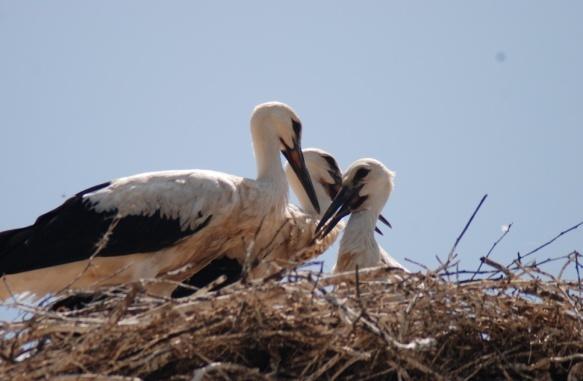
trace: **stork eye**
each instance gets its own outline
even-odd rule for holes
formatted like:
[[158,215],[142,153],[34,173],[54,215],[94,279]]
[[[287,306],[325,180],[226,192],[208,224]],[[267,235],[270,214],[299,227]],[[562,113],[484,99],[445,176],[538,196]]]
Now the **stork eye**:
[[293,119],[292,120],[292,126],[296,136],[298,139],[301,135],[301,131],[302,127],[300,122]]
[[361,181],[365,178],[370,171],[369,169],[365,168],[362,168],[358,169],[353,179],[354,183],[357,183]]

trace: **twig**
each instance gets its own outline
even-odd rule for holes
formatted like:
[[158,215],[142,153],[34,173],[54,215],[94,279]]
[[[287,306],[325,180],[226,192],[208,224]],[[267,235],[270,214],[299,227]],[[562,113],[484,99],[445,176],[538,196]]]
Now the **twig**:
[[12,290],[10,286],[6,276],[2,276],[1,278],[3,283],[7,290],[10,297],[15,303],[19,303],[19,302]]
[[[513,223],[511,223],[507,225],[507,227],[503,233],[493,244],[488,252],[485,256],[486,260],[490,256],[494,249],[504,238],[510,231],[511,227],[512,227]],[[479,265],[476,271],[469,280],[474,280],[475,276],[479,273],[482,267],[484,262],[481,260]]]
[[486,264],[505,274],[508,278],[512,278],[513,276],[512,272],[502,265],[486,257],[484,257],[480,258],[481,262]]
[[359,270],[359,267],[360,266],[356,265],[355,269],[355,273],[356,291],[356,295],[358,299],[359,303],[362,307],[361,295],[360,290]]
[[448,258],[452,257],[459,243],[463,237],[473,220],[479,210],[486,199],[488,195],[486,194],[485,194],[475,209],[470,218],[467,222],[464,228],[460,234],[457,238],[454,244],[449,253]]
[[551,244],[562,236],[578,228],[583,225],[583,221],[561,232],[550,240],[542,244],[536,248],[527,253],[523,255],[519,255],[519,257],[508,265],[509,266],[514,265],[517,260],[521,260],[533,254],[534,254],[540,250]]
[[583,285],[581,284],[581,280],[579,268],[580,266],[579,262],[579,258],[581,255],[578,251],[574,251],[575,261],[575,266],[577,277],[577,282],[579,286],[579,296],[581,299],[582,295],[582,289]]
[[352,323],[353,327],[353,332],[358,322],[363,316],[368,317],[364,305],[362,301],[360,289],[359,268],[358,264],[357,266],[356,264],[355,271],[355,284],[356,296],[359,307],[360,307],[360,311],[358,315],[353,321]]
[[[315,294],[315,291],[318,286],[320,280],[323,273],[323,262],[321,262],[320,270],[317,274],[316,279],[314,283],[314,285],[312,289],[310,302],[313,303]],[[311,281],[311,278],[310,279]]]
[[[254,260],[250,264],[250,268],[254,268],[270,254],[276,239],[287,225],[290,223],[289,220],[285,220],[276,231],[271,238],[271,239],[264,247],[259,250],[256,255]],[[258,235],[260,228],[257,232]],[[263,219],[261,224],[263,224]]]
[[56,292],[55,295],[56,296],[60,294],[74,285],[90,268],[95,257],[97,257],[101,252],[107,245],[112,234],[121,219],[121,215],[117,215],[110,223],[106,232],[102,235],[100,239],[97,243],[94,251],[91,256],[87,260],[87,262],[84,268],[73,280],[68,283],[61,289]]
[[[471,275],[476,274],[481,275],[496,274],[500,272],[496,270],[482,270],[478,271],[474,270],[457,270],[455,271],[445,271],[439,274],[442,278],[443,277],[458,275]],[[471,279],[466,279],[464,280],[470,282],[473,280]],[[479,279],[475,280],[479,282]]]
[[407,258],[404,259],[404,260],[413,264],[427,271],[429,271],[429,267],[422,264],[421,263],[411,259]]
[[246,246],[245,257],[241,277],[241,283],[247,283],[247,279],[249,270],[254,267],[252,263],[251,264],[252,260],[257,260],[257,258],[251,258],[251,255],[254,250],[255,243],[261,230],[266,217],[265,214],[260,221],[256,230],[254,234],[254,237],[249,244],[246,244],[244,235],[241,235],[241,239],[243,240],[243,244]]
[[459,243],[465,234],[471,224],[477,213],[486,199],[488,195],[486,193],[480,201],[467,222],[462,231],[458,236],[448,255],[446,260],[443,263],[437,255],[436,257],[440,265],[435,271],[437,273],[447,269],[452,266],[452,262],[455,258],[455,251]]

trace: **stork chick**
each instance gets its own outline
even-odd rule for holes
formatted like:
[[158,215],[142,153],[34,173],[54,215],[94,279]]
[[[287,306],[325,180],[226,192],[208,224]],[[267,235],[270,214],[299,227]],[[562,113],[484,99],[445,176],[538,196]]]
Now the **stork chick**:
[[[297,211],[296,207],[290,204],[287,209],[289,216],[290,227],[284,231],[285,240],[280,242],[258,267],[251,273],[255,276],[265,277],[282,268],[292,268],[316,257],[324,252],[333,244],[345,225],[341,222],[334,226],[329,233],[317,240],[314,240],[313,230],[317,222],[322,216],[323,212],[317,212],[313,207],[299,179],[291,167],[286,165],[286,174],[291,189],[298,198],[303,213]],[[305,160],[316,194],[318,202],[323,211],[329,206],[341,187],[342,181],[342,173],[334,157],[326,151],[316,148],[310,148],[303,151]],[[390,224],[380,213],[378,219],[390,227]],[[375,231],[382,235],[382,231],[375,226]]]
[[324,237],[331,232],[344,216],[350,215],[341,240],[337,260],[332,272],[336,273],[355,270],[357,266],[361,269],[383,265],[394,267],[407,271],[404,267],[388,254],[377,242],[374,236],[376,222],[393,189],[394,173],[388,169],[380,162],[374,159],[361,159],[354,162],[347,170],[343,178],[342,186],[316,228],[316,237]]

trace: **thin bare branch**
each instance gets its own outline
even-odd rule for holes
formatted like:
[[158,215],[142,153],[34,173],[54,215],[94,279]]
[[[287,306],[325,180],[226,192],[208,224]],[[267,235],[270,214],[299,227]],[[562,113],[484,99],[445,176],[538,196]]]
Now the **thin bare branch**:
[[455,242],[450,251],[448,256],[448,260],[453,256],[458,245],[461,240],[465,234],[475,217],[477,213],[486,199],[488,195],[486,194],[485,194],[480,201],[467,222],[459,236],[456,238]]
[[507,266],[514,264],[518,261],[519,261],[536,253],[542,249],[548,246],[564,235],[569,233],[575,230],[581,226],[583,226],[583,221],[579,223],[563,231],[562,231],[554,237],[548,241],[540,245],[534,249],[522,255],[519,254],[519,258],[515,260]]
[[[495,248],[506,236],[510,231],[511,228],[513,224],[511,223],[509,224],[508,224],[502,235],[495,241],[487,253],[484,257],[485,259],[489,258]],[[479,274],[481,269],[484,262],[480,259],[480,263],[476,271],[469,280],[474,280],[475,276]]]

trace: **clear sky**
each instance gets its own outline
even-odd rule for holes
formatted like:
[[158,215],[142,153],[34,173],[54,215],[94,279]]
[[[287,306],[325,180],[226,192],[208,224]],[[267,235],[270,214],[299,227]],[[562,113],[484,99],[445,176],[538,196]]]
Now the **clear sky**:
[[[304,121],[303,147],[322,147],[335,155],[343,169],[360,157],[375,157],[397,172],[396,186],[384,212],[395,227],[378,240],[400,262],[406,257],[434,266],[436,254],[445,256],[483,193],[490,195],[458,249],[464,267],[473,268],[501,233],[501,225],[513,222],[513,227],[492,258],[506,262],[519,251],[526,252],[583,219],[583,2],[575,1],[335,1],[171,1],[54,1],[48,2],[0,0],[0,230],[27,225],[77,191],[107,180],[146,171],[187,168],[209,168],[254,178],[255,165],[250,143],[249,116],[255,104],[275,99],[292,105]],[[583,250],[583,227],[539,253],[541,258]],[[323,256],[329,269],[335,257],[334,249]]]

